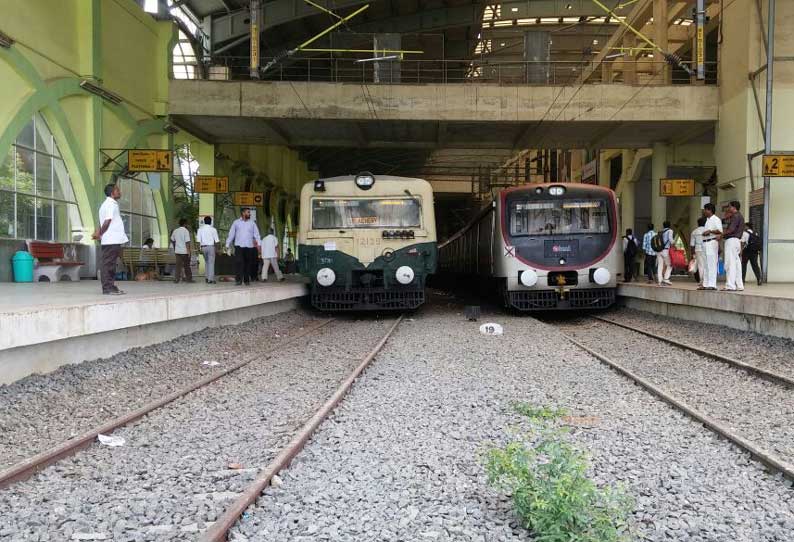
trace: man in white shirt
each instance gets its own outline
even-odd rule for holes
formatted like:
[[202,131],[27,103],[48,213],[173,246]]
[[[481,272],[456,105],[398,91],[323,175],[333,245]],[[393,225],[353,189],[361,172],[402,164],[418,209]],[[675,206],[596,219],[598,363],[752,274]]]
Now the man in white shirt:
[[697,222],[698,227],[693,230],[690,237],[690,246],[692,250],[692,255],[695,260],[696,268],[695,273],[697,273],[699,278],[698,280],[699,286],[703,286],[705,265],[705,258],[703,250],[703,233],[705,229],[706,218],[700,217]]
[[186,227],[188,220],[183,218],[179,223],[180,226],[173,231],[171,238],[174,248],[176,258],[175,277],[174,282],[178,284],[181,280],[182,273],[184,272],[185,278],[185,282],[190,283],[194,282],[192,278],[192,273],[190,267],[190,233]]
[[100,277],[102,285],[102,293],[108,295],[120,295],[126,293],[115,287],[116,262],[121,252],[121,246],[130,240],[126,236],[118,202],[121,197],[120,188],[114,184],[107,184],[104,189],[106,198],[99,210],[99,227],[91,237],[96,240],[100,240],[101,246],[101,258]]
[[260,245],[260,234],[256,222],[252,220],[249,208],[241,208],[241,217],[233,222],[228,233],[226,244],[227,252],[234,243],[234,251],[236,263],[236,285],[250,285],[251,280],[256,280],[257,272],[257,251]]
[[663,226],[663,231],[661,232],[663,244],[663,249],[657,253],[657,279],[659,286],[669,286],[673,284],[670,280],[672,270],[672,265],[669,250],[672,245],[674,235],[669,221],[664,221]]
[[703,248],[705,268],[704,271],[703,285],[698,289],[709,290],[716,290],[718,267],[719,238],[722,234],[722,221],[715,215],[716,209],[712,203],[707,203],[704,207],[704,214],[706,218],[703,235]]
[[212,225],[212,219],[209,215],[204,218],[204,223],[199,229],[196,235],[196,241],[199,245],[205,260],[206,274],[206,282],[209,284],[215,284],[214,266],[217,249],[217,245],[220,241],[217,231]]
[[279,281],[283,281],[284,279],[278,265],[278,254],[277,250],[278,246],[278,240],[274,234],[274,230],[270,228],[268,235],[263,238],[261,244],[261,256],[263,260],[263,266],[260,280],[267,281],[270,266],[272,266]]

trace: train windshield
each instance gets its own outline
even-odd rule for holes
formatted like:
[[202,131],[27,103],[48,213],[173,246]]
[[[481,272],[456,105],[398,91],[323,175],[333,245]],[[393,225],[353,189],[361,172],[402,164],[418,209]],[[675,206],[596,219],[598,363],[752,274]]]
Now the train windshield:
[[589,199],[561,199],[552,201],[517,201],[510,204],[509,224],[510,236],[568,235],[573,234],[601,234],[609,232],[609,221],[607,200]]
[[417,198],[407,198],[340,199],[312,199],[312,229],[387,228],[421,228],[421,201]]

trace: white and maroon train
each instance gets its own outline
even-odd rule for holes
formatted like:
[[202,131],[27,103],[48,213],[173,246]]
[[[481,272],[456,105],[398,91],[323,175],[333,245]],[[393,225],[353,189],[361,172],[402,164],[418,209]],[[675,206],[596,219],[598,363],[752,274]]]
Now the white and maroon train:
[[617,278],[623,272],[623,254],[620,240],[616,197],[611,189],[585,184],[528,184],[499,191],[492,202],[481,210],[467,226],[439,245],[439,265],[442,273],[474,276],[495,281],[505,305],[523,311],[602,309],[614,304]]

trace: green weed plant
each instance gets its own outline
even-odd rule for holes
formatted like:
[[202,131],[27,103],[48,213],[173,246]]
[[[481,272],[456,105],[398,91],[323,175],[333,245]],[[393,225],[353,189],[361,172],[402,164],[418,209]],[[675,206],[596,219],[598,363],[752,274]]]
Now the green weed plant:
[[513,407],[516,412],[528,418],[532,421],[547,421],[556,419],[568,415],[568,411],[563,408],[559,408],[544,406],[539,407],[526,403],[514,403]]
[[[622,491],[611,487],[600,488],[587,476],[588,462],[585,454],[564,440],[563,433],[546,425],[535,429],[539,431],[533,443],[523,441],[513,442],[504,447],[490,450],[486,457],[486,469],[490,483],[511,495],[515,510],[523,526],[533,534],[533,540],[547,542],[622,542],[630,540],[628,518],[634,506],[633,500]],[[529,417],[534,421],[551,419],[564,415],[550,416],[559,410],[544,408],[535,410],[538,415]]]

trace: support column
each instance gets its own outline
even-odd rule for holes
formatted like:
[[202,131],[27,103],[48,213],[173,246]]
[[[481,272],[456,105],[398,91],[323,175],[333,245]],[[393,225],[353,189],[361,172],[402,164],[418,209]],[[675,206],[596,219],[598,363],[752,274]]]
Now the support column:
[[250,77],[253,79],[260,79],[260,28],[262,7],[261,0],[250,0]]
[[637,44],[637,39],[635,35],[631,33],[627,33],[623,39],[623,47],[629,49],[624,56],[624,64],[623,73],[624,83],[628,85],[633,85],[637,84],[636,58],[636,54],[633,49]]
[[620,183],[621,187],[619,195],[621,208],[621,220],[622,228],[620,233],[622,234],[626,228],[631,228],[637,233],[635,226],[635,185],[632,173],[634,161],[636,158],[636,150],[624,150],[622,153],[622,178]]
[[[668,51],[669,40],[668,39],[668,0],[654,0],[653,5],[653,13],[655,36],[655,42],[663,51]],[[660,55],[657,50],[654,54],[654,72],[659,79],[658,84],[671,84],[671,68]]]
[[613,69],[612,71],[613,63],[610,61],[604,61],[601,63],[602,77],[602,83],[612,83],[612,77]]
[[660,196],[661,179],[667,177],[668,157],[668,145],[664,143],[654,143],[653,147],[652,162],[651,210],[652,221],[657,228],[661,227],[663,221],[667,219],[667,211],[666,198]]

